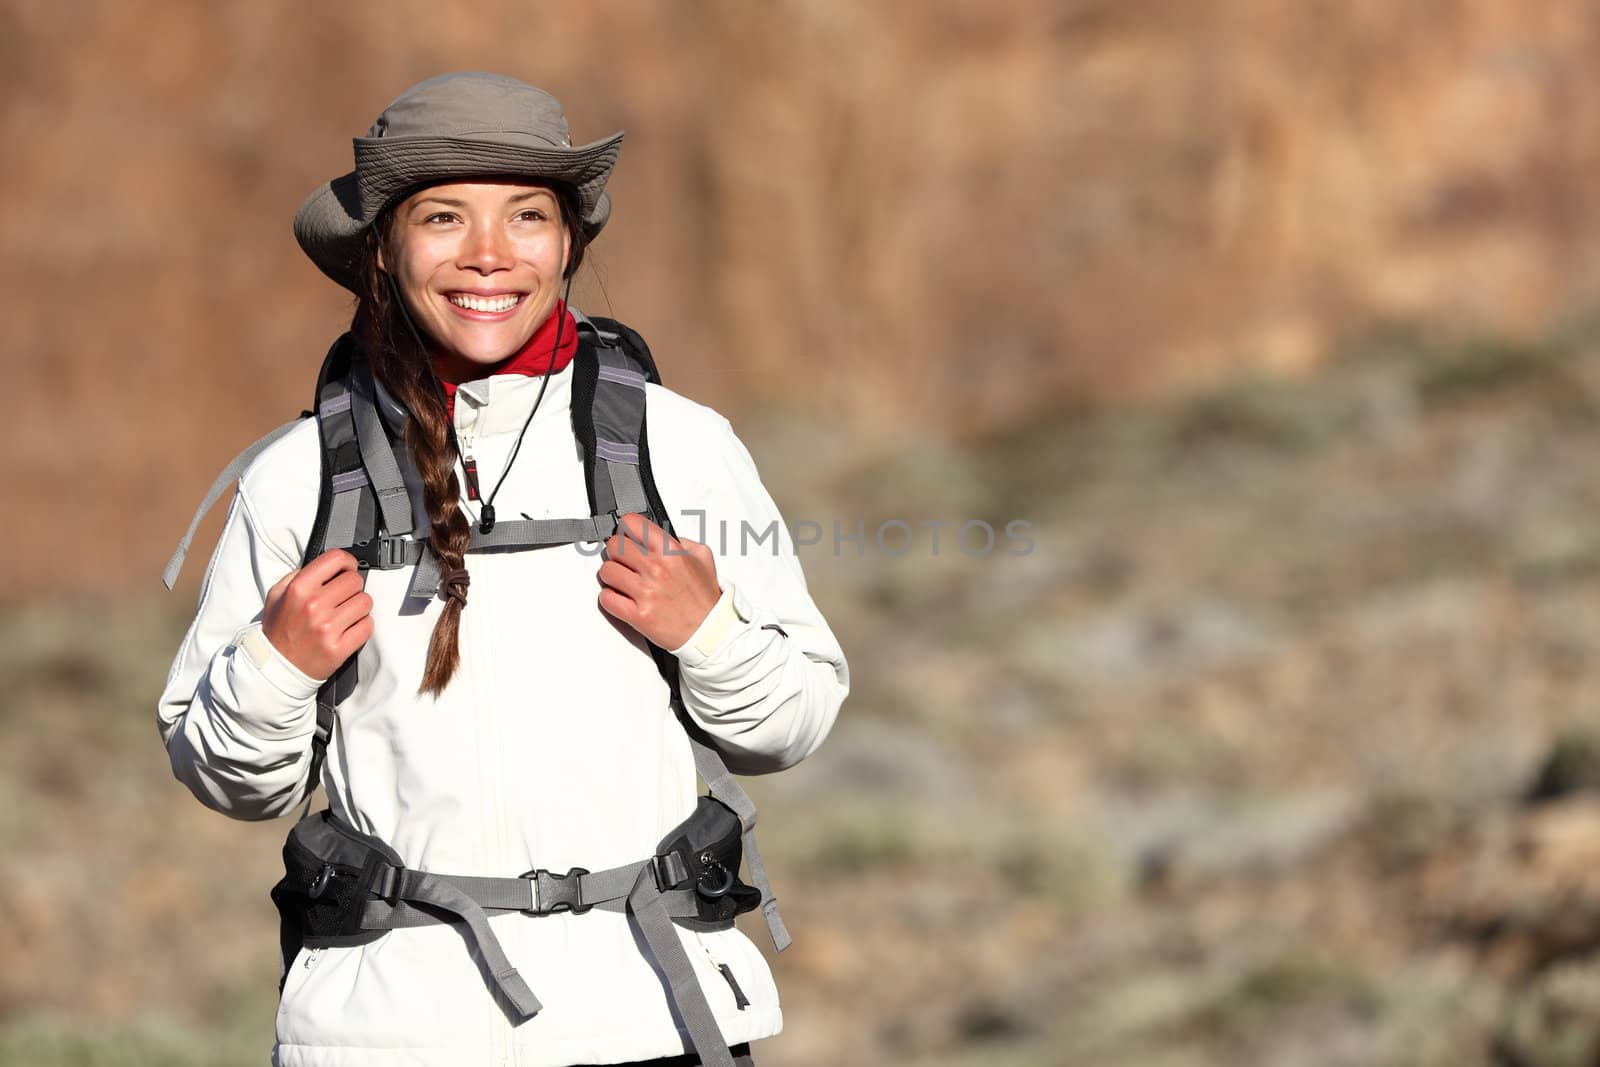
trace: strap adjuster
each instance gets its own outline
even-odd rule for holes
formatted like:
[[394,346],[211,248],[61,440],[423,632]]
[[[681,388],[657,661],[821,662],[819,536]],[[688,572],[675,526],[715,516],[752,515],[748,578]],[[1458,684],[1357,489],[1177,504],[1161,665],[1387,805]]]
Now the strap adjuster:
[[677,850],[665,854],[653,856],[649,861],[657,889],[664,892],[682,887],[690,878],[690,870],[683,856]]
[[590,873],[589,869],[574,867],[564,874],[557,874],[542,868],[528,872],[521,876],[532,883],[534,907],[526,910],[528,914],[545,915],[566,911],[575,914],[583,914],[594,906],[583,904],[579,878]]
[[349,547],[348,551],[357,559],[360,569],[388,570],[401,568],[415,561],[410,558],[410,546],[420,543],[398,537],[378,536],[371,539],[357,542]]

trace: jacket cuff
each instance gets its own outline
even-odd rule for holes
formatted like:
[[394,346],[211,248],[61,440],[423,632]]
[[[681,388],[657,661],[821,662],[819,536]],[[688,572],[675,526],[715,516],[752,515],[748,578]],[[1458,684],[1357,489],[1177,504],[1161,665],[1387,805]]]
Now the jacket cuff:
[[254,623],[237,634],[233,659],[235,689],[241,698],[237,716],[242,726],[262,739],[282,738],[310,732],[315,723],[315,698],[323,682],[307,675],[285,658],[265,636],[259,623]]
[[712,659],[725,647],[736,628],[750,620],[751,612],[732,585],[722,591],[721,595],[699,626],[684,644],[671,652],[683,665],[698,666]]

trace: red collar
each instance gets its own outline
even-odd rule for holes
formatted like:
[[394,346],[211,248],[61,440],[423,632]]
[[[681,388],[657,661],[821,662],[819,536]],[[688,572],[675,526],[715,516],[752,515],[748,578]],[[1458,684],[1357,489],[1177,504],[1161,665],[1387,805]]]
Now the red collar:
[[[470,380],[481,380],[492,375],[506,375],[541,376],[547,373],[558,373],[570,364],[578,348],[578,333],[575,320],[564,301],[558,301],[552,312],[536,330],[522,348],[499,363],[475,370]],[[441,376],[440,380],[446,396],[447,413],[453,420],[453,405],[458,383]],[[561,336],[559,350],[555,346],[558,328]]]

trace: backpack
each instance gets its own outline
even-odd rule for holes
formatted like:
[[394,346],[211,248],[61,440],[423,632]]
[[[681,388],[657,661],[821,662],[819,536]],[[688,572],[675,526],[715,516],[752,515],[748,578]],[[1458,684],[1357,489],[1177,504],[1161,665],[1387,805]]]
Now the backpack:
[[[280,911],[284,970],[300,947],[363,944],[396,927],[438,921],[463,921],[482,954],[508,1014],[518,1021],[535,1015],[540,1005],[505,957],[485,918],[485,911],[581,912],[593,907],[628,911],[662,969],[697,1050],[707,1064],[733,1064],[673,926],[726,930],[736,915],[760,906],[777,951],[790,943],[754,839],[756,808],[684,707],[679,692],[676,657],[651,643],[650,649],[708,790],[689,819],[669,833],[652,857],[608,871],[529,872],[516,878],[465,877],[409,870],[385,843],[360,833],[326,811],[302,817],[284,846],[286,874],[271,894]],[[301,565],[336,547],[355,555],[361,571],[414,568],[407,597],[435,597],[441,572],[423,531],[415,530],[411,486],[421,486],[407,449],[392,427],[405,412],[376,382],[352,336],[345,333],[329,349],[318,376],[314,409],[257,440],[226,466],[203,500],[162,577],[171,590],[202,516],[260,453],[310,416],[318,421],[321,473],[317,512]],[[520,519],[473,526],[469,552],[530,550],[611,537],[621,514],[639,512],[670,533],[670,517],[655,488],[645,429],[645,385],[662,381],[648,347],[637,333],[615,320],[574,313],[579,328],[571,401],[573,432],[582,450],[591,515],[564,519]],[[306,803],[319,783],[339,704],[354,689],[356,652],[319,689]],[[741,856],[748,867],[753,887],[738,879]],[[741,1007],[743,993],[725,972]]]

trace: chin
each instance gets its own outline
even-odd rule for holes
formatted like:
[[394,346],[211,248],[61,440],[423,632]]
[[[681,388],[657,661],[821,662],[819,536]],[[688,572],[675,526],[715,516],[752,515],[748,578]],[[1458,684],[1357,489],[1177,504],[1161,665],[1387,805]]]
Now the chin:
[[489,366],[503,361],[517,352],[526,342],[526,338],[519,338],[514,331],[502,335],[489,337],[459,336],[450,339],[450,346],[461,359],[478,365]]

